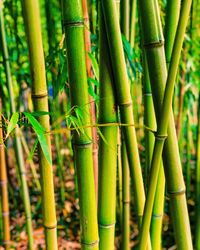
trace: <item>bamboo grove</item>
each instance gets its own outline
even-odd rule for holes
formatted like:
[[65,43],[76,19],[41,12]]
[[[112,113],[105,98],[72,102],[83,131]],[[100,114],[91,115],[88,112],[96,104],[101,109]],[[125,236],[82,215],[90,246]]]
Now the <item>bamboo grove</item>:
[[200,0],[194,0],[60,0],[0,0],[0,245],[0,249],[42,249],[53,250],[60,249],[107,250],[122,249],[159,250],[163,249],[200,250],[200,44]]

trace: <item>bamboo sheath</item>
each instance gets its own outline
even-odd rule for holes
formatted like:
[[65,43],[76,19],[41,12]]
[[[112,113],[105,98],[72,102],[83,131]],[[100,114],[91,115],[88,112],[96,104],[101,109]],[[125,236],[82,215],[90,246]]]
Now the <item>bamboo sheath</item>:
[[[110,250],[114,249],[115,231],[116,203],[116,182],[117,160],[117,144],[118,126],[109,127],[100,128],[102,134],[105,139],[103,140],[100,135],[99,144],[99,189],[98,212],[98,216],[99,232],[100,240],[99,249],[103,250],[105,249]],[[99,5],[99,35],[100,43],[99,47],[100,53],[100,92],[99,115],[99,124],[112,123],[117,123],[117,115],[115,98],[113,82],[113,76],[112,72],[109,52],[104,21],[103,19],[101,5]]]
[[198,119],[197,142],[197,153],[196,170],[196,220],[195,237],[195,244],[196,250],[200,250],[200,93],[199,91],[198,108]]
[[[84,34],[85,44],[86,58],[86,62],[87,76],[91,78],[93,77],[92,64],[90,59],[88,53],[91,52],[90,30],[89,23],[89,17],[88,13],[87,0],[82,0],[82,4],[84,23]],[[95,186],[97,201],[98,199],[98,195],[97,197],[98,191],[98,147],[97,130],[94,126],[92,129],[93,147],[93,162],[94,174]],[[91,96],[89,96],[90,106],[91,120],[92,124],[95,124],[96,122],[96,113],[95,102]]]
[[[29,249],[33,249],[33,241],[32,228],[31,209],[29,195],[28,187],[26,179],[26,172],[24,164],[23,153],[21,142],[19,136],[20,132],[18,126],[16,126],[15,133],[15,150],[18,168],[22,189],[22,195],[23,203],[25,211],[27,229],[28,237],[29,241],[28,242]],[[1,27],[0,31],[1,35],[1,40],[3,52],[3,56],[5,67],[7,83],[11,106],[11,112],[15,114],[16,110],[14,99],[14,93],[12,83],[11,71],[10,66],[9,56],[6,39],[6,35],[4,25],[4,19],[2,7],[1,5],[0,10],[0,23]]]
[[[45,69],[44,56],[43,52],[41,30],[40,21],[39,2],[36,0],[22,0],[23,8],[23,12],[27,35],[29,48],[29,52],[31,68],[31,73],[33,82],[32,87],[32,97],[35,111],[44,111],[48,112],[48,96],[46,82]],[[49,250],[57,250],[57,226],[55,206],[53,175],[52,165],[47,160],[40,146],[39,146],[38,150],[39,158],[39,162],[41,177],[42,197],[43,219],[43,225],[45,229],[45,233],[46,247]],[[41,125],[47,132],[50,131],[49,116],[45,115],[39,118],[38,120]],[[51,146],[50,135],[46,135],[46,138],[50,155],[51,155]]]
[[4,246],[6,250],[9,249],[10,243],[10,226],[9,211],[9,207],[8,188],[7,174],[6,165],[5,154],[4,147],[3,134],[2,115],[2,108],[1,97],[0,99],[0,181],[1,197],[2,211],[3,231],[3,246]]
[[[180,57],[181,50],[191,5],[191,1],[183,1],[180,18],[178,26],[174,45],[172,55],[172,59],[170,64],[168,76],[162,105],[160,115],[157,119],[158,121],[158,126],[157,130],[156,137],[151,167],[149,188],[145,208],[144,216],[141,229],[140,241],[139,245],[139,249],[144,249],[147,243],[147,239],[150,223],[153,204],[157,181],[161,159],[162,151],[166,137],[168,126],[168,122],[170,119],[174,86]],[[174,222],[174,226],[176,234],[176,238],[178,249],[192,249],[192,242],[187,209],[185,199],[185,189],[179,190],[173,194],[170,189],[168,189],[169,195],[171,192],[171,201],[173,206],[175,201],[178,206],[178,202],[181,207],[176,206],[176,210],[177,218],[175,215]],[[158,31],[147,34],[145,32],[148,23],[151,24],[151,31],[157,28],[156,23],[156,15],[154,11],[155,7],[154,2],[150,1],[144,4],[143,5],[142,0],[140,4],[141,10],[144,39],[149,67],[150,69],[150,60],[154,60],[150,56],[150,51],[155,48],[161,48],[159,40],[155,45],[153,42],[150,35],[158,35]],[[181,227],[182,231],[176,231],[176,224],[180,224],[180,217],[184,210],[185,211]],[[147,17],[147,10],[150,11],[151,9],[151,17],[150,14]],[[180,204],[180,199],[177,203],[178,198],[182,197],[182,204]],[[183,229],[184,227],[184,236],[180,237],[183,233]],[[168,185],[170,184],[169,180],[167,177]],[[146,15],[144,16],[145,10]],[[156,103],[154,98],[155,105]]]
[[[71,99],[72,107],[80,107],[82,114],[82,126],[90,124],[90,117],[87,84],[87,79],[85,57],[84,30],[84,22],[82,14],[82,5],[81,0],[72,0],[70,1],[62,0],[63,22],[66,38],[67,57],[69,78]],[[91,128],[87,127],[78,133],[74,130],[73,137],[73,147],[75,163],[78,179],[79,198],[80,208],[81,239],[82,249],[87,250],[98,249],[98,233],[97,214],[95,194],[95,190],[93,168],[92,149]]]

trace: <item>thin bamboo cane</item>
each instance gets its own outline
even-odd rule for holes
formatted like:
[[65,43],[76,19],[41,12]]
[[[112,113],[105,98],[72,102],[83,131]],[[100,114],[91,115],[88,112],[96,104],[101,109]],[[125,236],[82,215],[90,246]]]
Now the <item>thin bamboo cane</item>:
[[165,39],[165,52],[167,67],[168,68],[171,61],[171,58],[173,46],[177,28],[180,12],[181,4],[181,0],[175,0],[177,1],[172,0],[168,0],[167,2],[166,15],[165,24],[166,22],[165,29],[165,35],[164,33]]
[[195,209],[196,213],[196,220],[195,237],[195,244],[196,250],[200,250],[200,93],[199,91],[198,108],[198,120],[197,137],[197,152],[196,169],[196,205]]
[[[106,139],[104,140],[100,136],[99,153],[99,190],[98,213],[99,233],[100,239],[100,243],[99,248],[103,250],[106,249],[110,250],[114,248],[115,225],[116,203],[116,181],[117,159],[117,139],[118,129],[117,125],[112,127],[105,127],[100,129],[103,136]],[[99,31],[100,43],[99,47],[100,53],[100,92],[99,115],[99,123],[117,123],[117,116],[113,83],[113,77],[111,68],[110,57],[108,47],[108,43],[106,35],[105,25],[103,19],[101,5],[99,5]]]
[[[151,218],[151,216],[156,188],[159,170],[161,159],[162,152],[164,145],[164,141],[165,141],[171,112],[173,93],[176,76],[182,47],[183,42],[191,5],[192,1],[183,1],[180,18],[178,26],[174,45],[172,54],[172,58],[169,69],[169,72],[166,85],[166,89],[164,95],[163,102],[161,110],[161,115],[158,120],[158,126],[156,135],[156,139],[154,149],[152,160],[150,175],[150,180],[148,192],[147,199],[145,206],[144,216],[141,228],[141,233],[140,238],[139,249],[145,249],[147,244],[147,240]],[[191,231],[190,233],[189,219],[188,218],[184,226],[186,227],[186,233],[185,237],[180,239],[176,238],[179,249],[192,249]],[[154,11],[153,2],[149,0],[148,6],[150,10]],[[147,6],[147,3],[143,5],[141,1],[141,13],[143,16],[144,7]],[[151,19],[154,23],[156,28],[156,18],[154,15]],[[148,37],[145,34],[144,23],[143,24],[144,39]],[[187,208],[184,215],[185,217],[187,214]],[[150,48],[154,45],[150,44]],[[144,21],[144,16],[142,17],[143,21]],[[147,55],[147,59],[149,59],[148,54]],[[182,206],[182,210],[183,208],[186,206]],[[181,223],[178,220],[177,223]]]
[[[32,78],[33,82],[32,89],[32,95],[34,106],[35,111],[48,111],[48,96],[46,83],[45,68],[44,57],[43,52],[40,19],[39,4],[37,0],[22,0],[23,14],[25,23],[28,42]],[[40,146],[38,148],[39,159],[39,163],[41,176],[42,198],[43,216],[43,225],[45,229],[46,248],[49,250],[57,250],[57,226],[55,205],[52,164],[48,162]],[[45,115],[39,118],[38,120],[41,125],[47,132],[50,131],[49,116]],[[46,135],[47,144],[51,156],[51,146],[50,135]]]
[[[132,102],[130,92],[130,88],[126,68],[125,60],[123,52],[122,40],[121,39],[119,23],[118,19],[116,6],[112,0],[102,0],[101,2],[103,9],[109,46],[111,59],[115,85],[116,90],[117,94],[117,101],[120,108],[121,123],[134,124],[133,114],[132,109]],[[136,204],[136,209],[139,220],[141,220],[143,213],[145,198],[141,169],[136,137],[135,128],[133,127],[124,127],[123,130],[126,145],[129,164],[130,170],[133,180],[134,192]]]
[[[91,78],[93,75],[91,59],[89,57],[88,53],[91,52],[90,30],[89,21],[88,9],[87,4],[87,0],[82,0],[83,14],[85,28],[84,26],[85,49],[86,53],[86,62],[87,76]],[[98,200],[98,195],[97,197],[98,191],[98,147],[97,130],[94,126],[92,129],[93,147],[93,160],[94,176],[95,182],[96,196],[97,198],[96,199]],[[95,124],[96,122],[96,112],[95,103],[92,97],[90,95],[89,97],[90,104],[91,120],[92,124]]]
[[191,135],[190,120],[189,111],[187,112],[186,121],[186,132],[187,130],[186,139],[186,162],[185,166],[186,180],[186,194],[188,200],[190,196],[191,180],[191,147]]
[[0,182],[1,196],[2,212],[3,232],[3,246],[4,246],[6,250],[9,249],[10,245],[10,227],[9,208],[8,187],[6,164],[5,157],[4,145],[3,136],[2,112],[2,108],[1,97],[0,99]]
[[[134,124],[134,121],[132,105],[129,82],[127,74],[122,42],[121,37],[119,22],[117,13],[117,9],[114,1],[110,0],[102,0],[101,2],[104,15],[109,46],[110,53],[113,72],[114,76],[114,80],[118,104],[120,108],[120,114],[121,122],[127,124]],[[134,192],[135,200],[135,208],[139,223],[140,224],[143,214],[145,199],[145,194],[144,189],[141,169],[138,149],[137,144],[136,134],[134,126],[131,127],[127,126],[128,127],[123,127],[123,131],[125,140],[130,172],[132,180]],[[148,246],[150,249],[150,244]]]
[[[66,38],[67,57],[70,88],[72,107],[80,107],[82,114],[82,126],[90,124],[89,105],[88,101],[87,80],[85,57],[84,30],[84,22],[82,14],[82,5],[81,0],[72,0],[70,1],[62,0],[63,24],[65,30]],[[79,197],[80,207],[81,240],[82,248],[85,250],[98,249],[98,233],[97,214],[95,194],[95,190],[93,168],[92,149],[91,132],[91,128],[83,128],[78,135],[75,130],[73,134],[73,147],[75,162],[78,178]]]
[[121,5],[120,3],[121,11],[120,19],[121,21],[121,30],[122,34],[124,34],[127,40],[129,40],[130,24],[130,0],[121,0]]
[[[33,241],[32,228],[31,209],[29,195],[28,187],[26,179],[26,173],[24,164],[23,153],[21,142],[19,136],[19,128],[20,127],[16,126],[15,133],[15,139],[16,155],[20,177],[20,179],[22,187],[22,197],[25,210],[27,229],[28,236],[29,242],[28,240],[29,249],[33,249]],[[6,36],[4,26],[4,19],[2,7],[1,5],[0,10],[0,21],[1,29],[0,31],[1,35],[1,39],[3,51],[3,55],[5,66],[8,90],[10,99],[11,108],[11,112],[15,114],[16,110],[14,99],[14,94],[12,82],[11,71],[10,66],[9,55],[7,45]]]
[[124,140],[122,140],[122,177],[123,197],[123,213],[122,218],[123,222],[122,227],[122,236],[121,249],[125,250],[129,250],[130,248],[130,175],[127,157],[126,146]]
[[136,22],[137,6],[137,0],[132,0],[131,10],[131,14],[130,29],[130,42],[132,49],[134,46],[135,42],[135,38]]
[[[41,191],[41,187],[38,176],[36,169],[36,168],[33,161],[31,159],[29,162],[33,178],[38,191]],[[27,156],[31,155],[30,154],[30,151],[28,147],[27,143],[22,133],[20,135],[21,142],[25,152],[26,152]]]
[[[151,237],[152,249],[157,250],[161,250],[161,244],[162,236],[161,238],[162,230],[162,223],[164,204],[165,181],[163,165],[161,165],[158,178],[158,182],[156,190],[154,205],[152,215],[151,228],[150,233]],[[145,111],[144,116],[145,120],[144,121],[146,126],[151,128],[154,131],[156,131],[156,121],[153,104],[153,100],[152,96],[149,76],[148,67],[145,54],[144,55],[144,64],[143,69],[144,67],[144,103]],[[153,151],[154,144],[155,140],[152,132],[146,130],[145,133],[146,142],[145,140],[146,150],[145,149],[146,163],[145,170],[146,176],[146,186],[148,183],[148,179],[151,163]]]

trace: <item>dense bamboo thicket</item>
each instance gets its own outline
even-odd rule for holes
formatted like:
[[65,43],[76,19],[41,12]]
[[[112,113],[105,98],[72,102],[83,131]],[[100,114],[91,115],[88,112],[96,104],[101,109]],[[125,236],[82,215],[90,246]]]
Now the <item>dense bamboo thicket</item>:
[[39,0],[0,0],[0,249],[41,249],[54,250],[58,249],[109,250],[119,249],[126,250],[134,249],[147,250],[176,249],[181,250],[200,249],[200,69],[200,33],[199,0],[139,0]]

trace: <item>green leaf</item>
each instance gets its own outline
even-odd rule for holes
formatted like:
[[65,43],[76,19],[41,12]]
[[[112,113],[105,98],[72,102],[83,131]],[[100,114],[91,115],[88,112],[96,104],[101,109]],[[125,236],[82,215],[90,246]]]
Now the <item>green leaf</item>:
[[47,161],[51,164],[52,164],[51,156],[50,152],[45,135],[45,130],[35,118],[32,114],[27,112],[23,112],[26,117],[27,117],[33,128],[36,134],[42,150]]
[[33,160],[33,156],[35,151],[37,147],[38,141],[38,139],[36,139],[32,148],[28,157],[28,160],[31,161]]
[[19,119],[19,114],[20,113],[16,112],[14,113],[13,113],[7,128],[7,133],[6,137],[7,139],[9,135],[15,127]]

